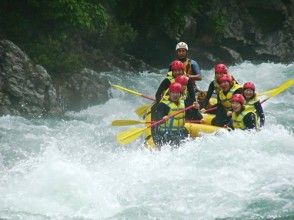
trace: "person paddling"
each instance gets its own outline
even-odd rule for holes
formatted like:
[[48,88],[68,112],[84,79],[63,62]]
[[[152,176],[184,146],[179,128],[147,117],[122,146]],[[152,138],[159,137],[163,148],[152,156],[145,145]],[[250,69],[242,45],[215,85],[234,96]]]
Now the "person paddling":
[[[195,89],[195,91],[198,91],[196,83],[196,81],[198,81],[202,80],[201,71],[199,65],[196,61],[189,58],[188,57],[188,47],[187,43],[183,42],[178,42],[175,49],[176,53],[176,58],[182,62],[183,62],[184,66],[184,70],[189,78],[192,79],[193,85],[193,86]],[[170,71],[171,69],[171,64],[169,69]]]
[[218,81],[222,76],[227,75],[231,76],[233,80],[234,81],[235,81],[233,77],[229,74],[228,69],[228,67],[224,64],[220,63],[216,65],[215,64],[214,72],[215,70],[215,75],[214,79],[209,85],[209,86],[205,99],[204,104],[204,108],[203,112],[209,105],[209,101],[213,94],[214,94],[218,95],[221,89]]
[[[181,61],[177,60],[176,60],[172,62],[171,67],[172,71],[171,71],[167,73],[167,77],[162,81],[155,95],[156,101],[158,103],[161,101],[165,94],[168,94],[167,91],[170,85],[175,82],[176,78],[179,76],[185,75],[184,69],[184,65]],[[186,106],[192,105],[192,104],[196,102],[195,96],[195,92],[193,86],[192,80],[189,78],[187,85],[187,94],[186,92],[185,102]],[[189,120],[198,120],[202,119],[202,116],[198,109],[191,109],[186,112],[186,119]]]
[[232,77],[226,74],[222,76],[222,77],[218,79],[218,82],[220,86],[220,91],[217,98],[217,106],[216,115],[213,119],[211,123],[212,125],[224,127],[223,126],[229,123],[231,117],[232,111],[231,112],[232,108],[231,100],[234,94],[242,94],[242,87],[239,85],[234,81],[233,81]]
[[245,99],[243,95],[241,94],[234,94],[232,98],[232,112],[233,110],[231,123],[228,126],[234,129],[240,129],[244,130],[258,128],[257,117],[254,111],[251,107],[245,105]]
[[259,99],[258,99],[255,91],[255,87],[254,83],[250,82],[247,82],[243,84],[243,95],[245,98],[245,105],[252,109],[256,114],[257,116],[257,122],[259,123],[260,127],[264,126],[265,121],[265,117],[264,112]]
[[188,137],[188,132],[184,126],[185,124],[185,112],[177,115],[169,119],[167,116],[172,114],[185,108],[185,103],[183,98],[181,94],[183,89],[181,84],[175,82],[169,85],[169,96],[168,100],[162,99],[158,104],[153,106],[151,110],[151,117],[152,121],[157,121],[162,119],[166,119],[166,122],[152,129],[152,134],[154,142],[159,148],[164,144],[168,143],[172,145],[178,146],[182,140]]

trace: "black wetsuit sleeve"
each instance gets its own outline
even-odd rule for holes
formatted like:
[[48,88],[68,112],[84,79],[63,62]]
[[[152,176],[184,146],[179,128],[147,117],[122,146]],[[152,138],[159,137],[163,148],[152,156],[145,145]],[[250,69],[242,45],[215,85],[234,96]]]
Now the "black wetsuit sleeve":
[[256,119],[254,113],[249,112],[251,113],[246,114],[243,120],[243,121],[245,125],[246,129],[252,129],[256,128]]
[[164,91],[168,89],[170,84],[170,82],[166,77],[161,83],[155,95],[156,101],[156,102],[160,102],[161,99],[164,93]]
[[196,101],[195,96],[195,92],[193,84],[193,82],[190,78],[187,85],[187,97],[185,101],[186,105],[191,105]]
[[260,119],[260,125],[261,127],[264,126],[265,121],[265,117],[263,109],[261,105],[260,101],[259,101],[254,104],[256,111],[256,112]]
[[234,130],[233,123],[233,122],[232,118],[231,118],[226,125],[227,125],[227,127]]
[[156,121],[161,120],[164,116],[168,115],[169,111],[169,107],[165,104],[163,103],[159,103],[155,105],[154,104],[154,108],[153,106],[151,110],[152,121]]
[[209,103],[209,101],[215,89],[214,82],[213,80],[209,85],[209,86],[205,100],[204,104],[204,108],[208,108],[207,107]]

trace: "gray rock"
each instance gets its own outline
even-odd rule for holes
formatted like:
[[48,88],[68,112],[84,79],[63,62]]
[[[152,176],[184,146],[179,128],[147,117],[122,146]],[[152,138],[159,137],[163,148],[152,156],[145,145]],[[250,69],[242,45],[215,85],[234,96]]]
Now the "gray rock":
[[58,90],[59,97],[60,103],[64,110],[69,110],[78,111],[92,105],[100,104],[105,102],[109,99],[110,95],[109,91],[110,83],[98,73],[92,70],[84,68],[81,72],[73,74],[65,80],[61,81]]
[[52,115],[56,115],[61,113],[61,108],[58,107],[56,92],[50,76],[42,66],[38,65],[34,65],[28,57],[23,51],[10,41],[2,40],[0,43],[0,115],[5,115],[9,114],[14,115],[18,115],[28,117],[38,117]]

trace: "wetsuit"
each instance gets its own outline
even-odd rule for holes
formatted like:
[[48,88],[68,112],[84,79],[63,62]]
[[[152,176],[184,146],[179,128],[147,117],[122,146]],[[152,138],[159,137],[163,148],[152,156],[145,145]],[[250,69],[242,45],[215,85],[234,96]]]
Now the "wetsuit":
[[209,85],[209,86],[206,97],[205,96],[204,106],[202,107],[207,108],[208,104],[209,106],[209,101],[212,96],[212,95],[215,91],[215,83],[213,80]]
[[[170,119],[165,123],[159,126],[152,128],[152,134],[155,145],[160,149],[162,145],[166,144],[170,144],[174,146],[179,146],[181,141],[187,137],[188,137],[188,132],[184,126],[185,122],[185,113],[183,112],[184,113],[180,116],[174,116],[176,117]],[[162,102],[158,103],[152,107],[151,112],[151,119],[152,121],[156,121],[161,120],[164,116],[172,114],[172,110],[170,106],[168,104],[172,102],[164,101],[166,102]],[[175,109],[174,111],[177,111],[186,107],[183,103],[179,109]],[[174,121],[178,120],[178,122]]]
[[244,104],[252,107],[252,108],[255,112],[258,118],[260,125],[260,127],[264,126],[265,121],[265,117],[263,109],[259,100],[257,99],[253,99],[255,100],[249,101],[249,103]]

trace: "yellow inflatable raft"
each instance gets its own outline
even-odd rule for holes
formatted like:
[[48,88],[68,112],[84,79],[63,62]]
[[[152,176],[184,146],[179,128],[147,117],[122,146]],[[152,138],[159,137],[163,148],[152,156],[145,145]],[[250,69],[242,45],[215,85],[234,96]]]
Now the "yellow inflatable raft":
[[[201,136],[201,134],[214,133],[217,131],[224,128],[210,125],[210,123],[214,115],[207,114],[203,114],[204,118],[203,119],[204,123],[203,124],[193,123],[185,123],[185,126],[188,131],[190,135],[190,137],[195,138]],[[147,148],[152,149],[156,149],[156,147],[153,140],[151,130],[151,128],[145,130],[145,143]],[[151,120],[151,115],[150,110],[146,113],[145,118],[146,122],[150,122]]]

